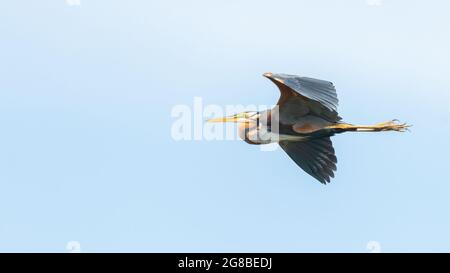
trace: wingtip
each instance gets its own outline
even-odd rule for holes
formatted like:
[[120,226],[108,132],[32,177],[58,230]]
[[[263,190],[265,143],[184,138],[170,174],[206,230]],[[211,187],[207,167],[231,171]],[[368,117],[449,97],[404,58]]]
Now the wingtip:
[[267,78],[271,78],[273,75],[273,73],[271,72],[265,72],[267,73],[263,73],[263,76]]

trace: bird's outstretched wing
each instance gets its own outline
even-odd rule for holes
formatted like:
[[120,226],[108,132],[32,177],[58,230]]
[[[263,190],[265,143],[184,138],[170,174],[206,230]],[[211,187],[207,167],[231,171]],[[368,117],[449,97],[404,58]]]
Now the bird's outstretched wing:
[[313,139],[312,140],[295,142],[283,141],[279,142],[280,146],[299,167],[322,183],[325,184],[330,181],[330,178],[334,177],[333,171],[336,171],[336,166],[337,160],[332,143],[329,137]]
[[295,76],[296,75],[278,74],[266,73],[264,75],[277,85],[281,93],[278,103],[280,114],[280,119],[286,122],[293,121],[307,114],[312,114],[326,119],[332,122],[342,119],[338,115],[337,111],[338,101],[337,94],[334,86],[332,82],[312,78]]

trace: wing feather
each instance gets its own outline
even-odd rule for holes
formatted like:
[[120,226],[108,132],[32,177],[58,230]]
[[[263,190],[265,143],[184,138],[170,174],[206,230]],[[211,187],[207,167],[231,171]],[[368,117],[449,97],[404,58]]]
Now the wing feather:
[[332,82],[311,78],[285,74],[270,74],[266,76],[273,81],[277,85],[280,90],[281,95],[277,104],[280,108],[280,118],[285,121],[290,122],[296,119],[300,115],[312,114],[326,119],[332,122],[338,121],[341,119],[337,114],[338,100],[336,91]]
[[324,184],[329,183],[334,176],[334,171],[336,171],[336,166],[337,160],[333,146],[329,136],[324,138],[314,139],[307,141],[292,142],[286,141],[278,142],[282,148],[297,165],[320,182]]

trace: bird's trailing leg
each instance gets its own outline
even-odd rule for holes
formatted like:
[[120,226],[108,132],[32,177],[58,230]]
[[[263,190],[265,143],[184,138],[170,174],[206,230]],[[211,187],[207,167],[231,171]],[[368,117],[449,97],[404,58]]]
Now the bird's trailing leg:
[[331,125],[324,128],[329,129],[335,129],[342,132],[347,131],[369,132],[390,131],[406,132],[411,125],[407,125],[406,123],[399,123],[399,121],[395,119],[390,121],[376,124],[374,125],[355,125],[344,123],[342,123]]

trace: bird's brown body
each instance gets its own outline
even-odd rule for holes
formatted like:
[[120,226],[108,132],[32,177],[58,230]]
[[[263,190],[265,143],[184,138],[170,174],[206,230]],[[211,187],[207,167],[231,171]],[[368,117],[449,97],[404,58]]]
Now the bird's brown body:
[[243,112],[230,117],[209,120],[214,122],[223,121],[239,122],[238,129],[240,137],[249,144],[265,144],[277,142],[290,157],[298,165],[306,172],[324,184],[334,177],[337,161],[330,137],[336,134],[351,131],[373,132],[380,131],[405,131],[409,126],[405,124],[398,124],[395,120],[374,125],[354,125],[342,122],[337,110],[338,100],[334,86],[331,82],[292,75],[267,73],[263,75],[276,84],[280,90],[281,95],[277,104],[273,109],[260,112]]

